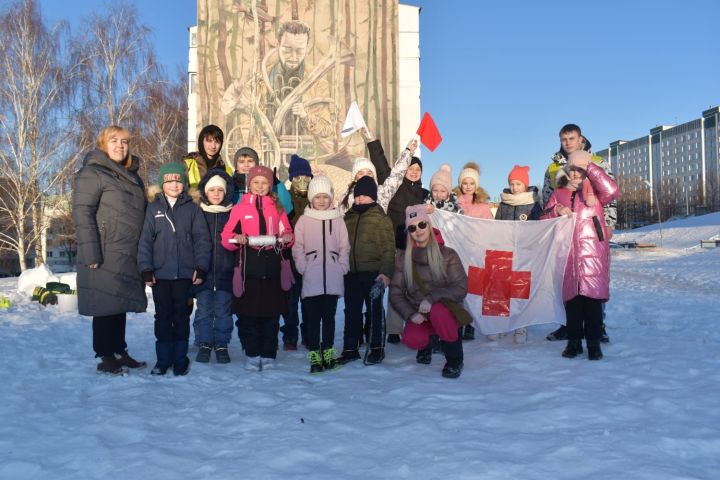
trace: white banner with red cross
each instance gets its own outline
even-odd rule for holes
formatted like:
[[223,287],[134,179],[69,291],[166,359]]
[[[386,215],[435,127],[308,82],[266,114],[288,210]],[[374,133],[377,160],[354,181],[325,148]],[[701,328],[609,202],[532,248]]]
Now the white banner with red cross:
[[507,332],[533,324],[554,323],[565,323],[565,313],[562,295],[563,280],[576,218],[560,217],[555,219],[538,221],[507,221],[478,219],[444,211],[436,210],[431,216],[434,226],[440,230],[446,244],[458,253],[468,274],[468,292],[464,306],[473,316],[475,325],[484,335]]

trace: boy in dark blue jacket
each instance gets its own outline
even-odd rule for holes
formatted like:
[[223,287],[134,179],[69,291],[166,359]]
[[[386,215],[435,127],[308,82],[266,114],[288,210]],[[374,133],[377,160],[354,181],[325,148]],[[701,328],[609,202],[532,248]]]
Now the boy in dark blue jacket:
[[211,353],[214,347],[217,363],[225,364],[230,362],[228,351],[228,344],[231,338],[233,327],[231,308],[232,300],[232,279],[235,260],[235,255],[221,245],[221,233],[228,220],[233,206],[234,186],[232,178],[222,169],[212,169],[206,173],[199,184],[201,199],[200,206],[209,227],[211,246],[211,257],[210,268],[203,283],[194,288],[197,305],[194,322],[197,326],[197,339],[199,343],[199,350],[196,358],[196,362],[205,363],[210,361]]
[[187,179],[183,165],[169,162],[160,168],[159,181],[162,193],[157,194],[155,200],[147,207],[145,221],[138,248],[138,264],[146,285],[151,286],[155,305],[155,326],[157,363],[150,373],[163,376],[172,364],[174,375],[186,375],[189,369],[188,349],[189,329],[189,317],[187,302],[191,285],[201,285],[209,268],[211,251],[210,236],[206,220],[200,209],[184,191]]

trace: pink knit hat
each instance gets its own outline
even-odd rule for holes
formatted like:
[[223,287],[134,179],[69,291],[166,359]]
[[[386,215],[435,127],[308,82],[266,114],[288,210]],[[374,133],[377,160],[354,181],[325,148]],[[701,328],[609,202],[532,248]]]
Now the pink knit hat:
[[441,165],[439,170],[431,177],[430,184],[430,190],[435,185],[440,185],[446,188],[449,193],[452,189],[451,166],[446,163]]
[[405,225],[407,226],[418,223],[423,221],[428,222],[430,221],[427,211],[427,205],[423,204],[418,204],[420,205],[415,205],[406,207],[406,212]]
[[248,172],[247,180],[248,185],[254,177],[259,176],[264,177],[269,182],[272,187],[273,183],[273,172],[270,168],[263,166],[256,166],[251,168]]

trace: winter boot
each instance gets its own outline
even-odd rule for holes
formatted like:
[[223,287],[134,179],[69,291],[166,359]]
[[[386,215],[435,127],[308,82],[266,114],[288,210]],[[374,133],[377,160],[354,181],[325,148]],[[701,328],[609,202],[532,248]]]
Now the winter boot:
[[275,358],[267,357],[261,357],[261,367],[262,371],[271,370],[275,369],[277,365],[276,363],[276,359]]
[[122,365],[131,369],[141,369],[147,367],[147,363],[143,361],[138,361],[133,358],[128,354],[127,350],[119,354],[116,354],[116,357]]
[[599,360],[603,358],[603,354],[600,345],[600,340],[587,340],[588,360]]
[[216,362],[219,364],[227,364],[231,362],[227,346],[216,346],[215,349]]
[[464,328],[463,332],[462,339],[470,341],[475,339],[475,330],[473,326],[471,325],[466,325]]
[[308,352],[308,358],[310,362],[310,373],[314,374],[323,372],[323,361],[320,350],[314,350]]
[[336,360],[337,364],[343,365],[352,361],[358,360],[361,358],[358,349],[345,349],[341,354]]
[[210,361],[212,349],[208,344],[200,343],[199,350],[196,356],[196,362],[201,363],[207,363]]
[[260,370],[261,363],[260,358],[259,356],[251,357],[247,356],[249,357],[246,357],[244,366],[245,370],[251,371],[255,371],[256,372]]
[[423,349],[419,350],[416,355],[416,363],[423,364],[427,365],[431,364],[432,356],[433,351],[432,346],[429,345]]
[[381,363],[385,357],[384,348],[380,347],[371,348],[369,353],[366,358],[364,362],[367,365],[372,365]]
[[97,365],[97,373],[102,374],[117,375],[121,375],[125,373],[126,369],[121,362],[114,356],[105,356],[101,357],[101,361]]
[[556,341],[563,340],[567,339],[567,330],[565,325],[561,325],[558,329],[552,332],[545,337],[549,341]]
[[442,347],[446,358],[446,362],[441,375],[446,378],[458,378],[461,374],[464,364],[463,362],[464,358],[463,353],[462,340],[460,339],[453,342],[442,342]]
[[567,341],[567,345],[563,352],[562,351],[562,356],[566,358],[574,358],[578,355],[583,353],[582,345],[582,341],[579,339],[572,339]]
[[173,372],[175,376],[185,376],[189,371],[190,361],[187,355],[188,352],[189,340],[180,340],[175,342],[174,349],[174,353]]
[[525,328],[520,328],[515,330],[514,335],[514,342],[517,344],[525,344],[527,340],[527,329]]
[[601,335],[599,341],[602,343],[608,343],[610,342],[609,337],[606,331],[606,327],[604,323],[603,322],[601,329]]
[[164,375],[173,363],[174,345],[172,342],[164,342],[156,341],[156,352],[157,360],[156,364],[151,372],[152,375]]
[[322,353],[323,357],[323,368],[328,371],[333,370],[339,369],[342,365],[339,364],[335,357],[337,351],[331,347],[330,348],[324,349]]
[[401,339],[399,334],[388,334],[387,339],[387,343],[393,344],[397,344],[400,343]]

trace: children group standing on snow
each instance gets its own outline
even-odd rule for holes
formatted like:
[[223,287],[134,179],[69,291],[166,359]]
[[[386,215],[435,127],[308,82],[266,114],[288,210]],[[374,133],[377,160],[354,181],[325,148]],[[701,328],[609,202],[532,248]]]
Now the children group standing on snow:
[[[279,334],[282,330],[284,350],[296,350],[299,335],[309,351],[310,373],[320,373],[362,358],[366,366],[383,362],[386,342],[402,343],[417,351],[416,362],[429,365],[434,350],[441,349],[447,359],[441,375],[457,379],[463,368],[462,341],[476,338],[462,305],[467,292],[467,275],[456,252],[444,244],[442,233],[433,227],[429,214],[438,209],[478,218],[527,221],[576,214],[577,219],[563,285],[568,325],[548,335],[548,339],[568,339],[563,356],[573,358],[582,352],[581,339],[586,337],[589,359],[603,358],[600,343],[604,336],[602,304],[609,298],[609,241],[614,226],[612,204],[619,191],[606,167],[588,152],[589,145],[576,125],[566,125],[560,132],[562,147],[546,173],[544,208],[529,180],[529,167],[513,166],[494,217],[488,203],[488,195],[480,185],[480,169],[475,163],[465,164],[453,189],[451,167],[444,163],[431,179],[428,191],[421,186],[422,162],[413,155],[418,143],[413,139],[390,169],[381,145],[366,132],[370,157],[354,160],[352,181],[336,206],[335,187],[326,175],[314,175],[308,161],[294,154],[289,165],[289,192],[251,147],[243,147],[234,154],[234,165],[226,165],[220,156],[224,133],[211,124],[200,132],[198,152],[188,155],[183,164],[167,163],[160,168],[157,193],[145,209],[144,223],[127,230],[130,237],[109,244],[103,198],[118,190],[112,183],[91,188],[87,182],[105,174],[111,180],[122,172],[138,191],[123,186],[135,203],[143,185],[135,173],[138,159],[130,157],[126,130],[114,126],[104,130],[76,178],[74,218],[78,231],[78,283],[80,313],[93,316],[93,336],[99,372],[116,373],[146,365],[129,357],[124,340],[124,313],[144,311],[143,301],[97,309],[105,291],[92,283],[100,272],[114,268],[103,263],[120,243],[125,250],[136,240],[137,248],[122,259],[137,261],[137,277],[125,266],[123,275],[128,284],[142,281],[153,290],[157,363],[150,373],[163,376],[171,367],[175,376],[189,373],[190,299],[196,298],[194,329],[198,350],[195,361],[207,364],[214,353],[217,364],[231,363],[229,351],[234,316],[248,371],[275,369]],[[343,345],[339,355],[334,346],[336,308],[341,295],[345,305]],[[526,342],[527,329],[514,330],[515,343]],[[382,299],[387,287],[389,291],[387,330]],[[126,142],[124,151],[110,148],[117,138]],[[368,345],[363,358],[359,349],[366,341]]]

